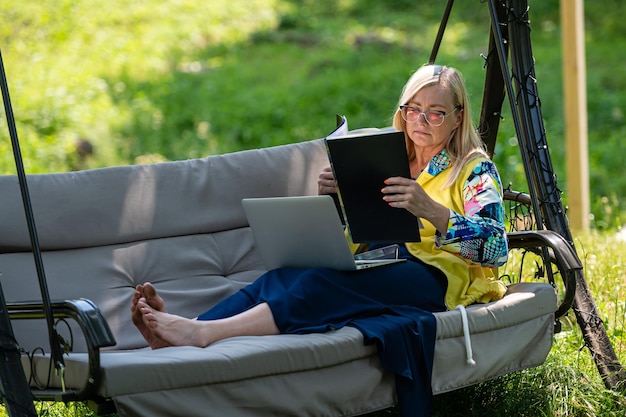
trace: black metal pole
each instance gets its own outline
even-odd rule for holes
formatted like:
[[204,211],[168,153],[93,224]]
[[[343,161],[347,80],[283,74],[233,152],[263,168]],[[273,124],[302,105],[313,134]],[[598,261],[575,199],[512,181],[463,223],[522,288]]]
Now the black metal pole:
[[503,6],[497,4],[497,0],[489,0],[489,7],[491,22],[491,29],[495,38],[494,45],[496,48],[500,69],[512,113],[512,118],[520,147],[520,153],[525,169],[526,178],[529,186],[529,192],[535,215],[537,224],[540,225],[543,223],[536,193],[536,189],[533,185],[533,179],[532,170],[530,170],[529,152],[524,149],[526,142],[521,139],[525,135],[517,108],[517,104],[515,100],[516,95],[510,77],[510,73],[507,61],[508,54],[508,50],[505,46],[503,39],[500,16],[503,12],[498,10]]
[[454,0],[448,0],[439,28],[436,38],[428,63],[432,65],[435,63],[436,59],[442,40],[447,24],[453,6]]
[[25,376],[21,361],[21,354],[13,332],[1,284],[0,286],[0,360],[3,362],[0,365],[0,387],[2,391],[3,400],[9,413],[10,417],[24,416],[33,417],[38,417],[34,407],[33,396]]
[[[505,96],[505,88],[504,75],[500,66],[499,53],[506,55],[508,54],[508,32],[496,33],[494,29],[490,27],[489,36],[489,43],[487,56],[484,57],[485,79],[480,119],[478,127],[478,132],[486,146],[489,154],[493,157],[495,153],[495,149],[500,122],[502,118],[502,108]],[[501,6],[496,12],[499,21],[504,20],[506,14]],[[500,52],[497,48],[501,48]]]
[[29,233],[44,309],[49,335],[49,339],[52,359],[57,370],[64,368],[64,362],[58,335],[55,328],[49,293],[42,260],[41,251],[35,225],[34,216],[27,184],[26,176],[21,154],[15,121],[10,100],[8,85],[1,50],[0,52],[0,86],[2,93],[9,132],[11,139],[15,161]]

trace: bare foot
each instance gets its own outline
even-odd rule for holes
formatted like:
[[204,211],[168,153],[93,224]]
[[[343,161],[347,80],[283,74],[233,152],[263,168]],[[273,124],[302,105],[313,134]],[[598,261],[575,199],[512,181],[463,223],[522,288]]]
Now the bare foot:
[[164,300],[158,295],[154,286],[150,283],[146,283],[143,285],[137,285],[136,289],[133,295],[130,308],[131,312],[131,320],[151,347],[154,344],[159,344],[159,340],[154,340],[155,338],[151,330],[145,325],[141,312],[137,306],[140,300],[153,309],[157,311],[165,313],[166,312]]
[[210,324],[208,321],[199,321],[195,319],[190,319],[160,311],[150,307],[141,297],[136,305],[136,309],[140,312],[144,324],[144,328],[150,333],[150,346],[154,349],[171,346],[186,346],[205,347],[212,343],[208,336],[207,329]]

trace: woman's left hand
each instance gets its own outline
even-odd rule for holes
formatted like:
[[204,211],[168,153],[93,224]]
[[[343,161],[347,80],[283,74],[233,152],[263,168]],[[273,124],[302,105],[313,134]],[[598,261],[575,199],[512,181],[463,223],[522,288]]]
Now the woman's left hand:
[[337,192],[336,185],[334,177],[333,172],[330,166],[323,169],[320,173],[318,179],[318,195],[336,194]]
[[385,186],[381,191],[383,194],[383,200],[389,204],[389,206],[396,208],[402,208],[407,210],[417,217],[426,219],[430,222],[442,233],[446,234],[450,214],[449,209],[443,205],[433,200],[415,180],[401,177],[392,177],[385,180]]

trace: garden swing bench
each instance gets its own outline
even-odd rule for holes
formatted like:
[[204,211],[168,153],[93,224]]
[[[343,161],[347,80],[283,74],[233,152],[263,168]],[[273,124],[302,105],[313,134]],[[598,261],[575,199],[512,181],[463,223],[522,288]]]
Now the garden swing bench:
[[[245,197],[315,194],[316,175],[328,162],[322,139],[185,161],[40,175],[24,175],[3,66],[2,92],[18,170],[17,176],[0,176],[0,193],[5,199],[0,207],[1,346],[0,385],[9,416],[36,416],[33,400],[88,403],[99,415],[116,412],[121,416],[359,415],[394,405],[394,378],[380,368],[374,346],[364,346],[360,332],[348,327],[324,334],[231,338],[206,348],[176,347],[151,351],[131,324],[128,308],[134,286],[150,278],[168,301],[169,312],[191,316],[257,278],[263,270],[239,201]],[[502,301],[468,307],[465,324],[459,311],[437,313],[437,337],[433,375],[433,393],[438,394],[543,363],[551,347],[553,332],[559,330],[558,319],[569,311],[573,302],[584,303],[576,289],[585,284],[581,264],[574,249],[552,170],[534,80],[525,0],[488,0],[491,26],[480,128],[489,151],[493,152],[505,93],[509,97],[529,187],[528,194],[506,190],[511,227],[510,248],[533,252],[542,263],[543,282],[513,282]],[[619,362],[611,360],[597,365],[607,382],[621,369]],[[430,60],[434,63],[453,2],[449,0]],[[591,347],[604,354],[607,346],[585,333]],[[468,365],[470,349],[463,327],[467,325],[476,365]],[[32,302],[38,289],[43,301]],[[22,193],[22,205],[12,197]],[[511,72],[506,61],[510,51]]]

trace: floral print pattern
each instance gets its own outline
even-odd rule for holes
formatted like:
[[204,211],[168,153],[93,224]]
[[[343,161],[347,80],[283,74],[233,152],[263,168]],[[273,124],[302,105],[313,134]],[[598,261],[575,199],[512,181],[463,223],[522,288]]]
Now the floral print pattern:
[[[508,246],[504,222],[505,217],[502,196],[503,189],[500,177],[494,163],[489,160],[477,159],[476,164],[470,176],[466,180],[463,187],[464,205],[464,215],[451,210],[446,236],[438,233],[435,237],[435,244],[441,249],[460,256],[483,266],[496,267],[503,265],[506,261],[508,256]],[[427,169],[430,174],[434,176],[450,166],[450,157],[445,149],[438,155],[432,159]]]

